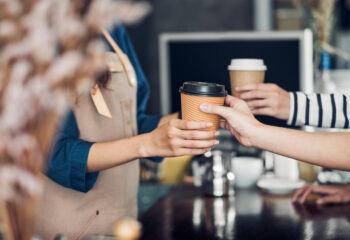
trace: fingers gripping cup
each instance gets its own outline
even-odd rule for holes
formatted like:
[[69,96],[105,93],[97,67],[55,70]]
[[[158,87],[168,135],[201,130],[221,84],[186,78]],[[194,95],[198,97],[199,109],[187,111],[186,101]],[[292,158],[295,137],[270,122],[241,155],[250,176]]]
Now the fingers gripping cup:
[[200,104],[205,103],[210,103],[222,106],[224,105],[225,99],[227,93],[224,85],[217,84],[213,83],[197,82],[186,82],[180,87],[181,99],[181,109],[182,119],[192,121],[212,122],[213,126],[204,130],[210,131],[214,131],[218,129],[219,121],[219,115],[205,113],[200,110]]
[[239,94],[235,90],[236,87],[255,83],[264,83],[265,73],[267,68],[262,59],[231,59],[231,63],[228,67],[230,74],[230,80],[232,93],[234,97],[239,97]]

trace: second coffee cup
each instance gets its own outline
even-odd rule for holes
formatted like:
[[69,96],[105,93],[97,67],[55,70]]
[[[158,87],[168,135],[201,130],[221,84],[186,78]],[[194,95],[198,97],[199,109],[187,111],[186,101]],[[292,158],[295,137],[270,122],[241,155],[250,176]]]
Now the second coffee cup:
[[213,126],[204,130],[210,131],[214,131],[218,129],[219,121],[219,116],[214,114],[209,114],[205,113],[200,110],[200,104],[205,103],[210,103],[222,106],[224,105],[225,99],[227,93],[224,85],[217,84],[213,83],[199,82],[184,82],[180,88],[181,100],[181,111],[182,119],[191,121],[212,122]]
[[239,93],[235,91],[235,87],[256,83],[264,83],[265,73],[267,69],[262,59],[231,59],[231,63],[228,67],[230,74],[230,79],[232,95],[239,98]]

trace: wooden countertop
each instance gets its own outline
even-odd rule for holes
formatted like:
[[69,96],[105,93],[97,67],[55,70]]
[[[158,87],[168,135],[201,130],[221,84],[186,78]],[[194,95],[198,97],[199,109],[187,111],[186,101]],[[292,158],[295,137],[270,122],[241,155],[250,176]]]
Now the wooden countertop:
[[191,186],[180,186],[173,189],[141,218],[144,233],[142,239],[147,240],[179,239],[183,240],[190,239],[245,239],[315,239],[350,239],[350,204],[324,207],[318,207],[313,205],[303,206],[291,204],[291,196],[274,196],[261,194],[257,189],[243,190],[237,190],[234,199],[204,197],[199,189]]

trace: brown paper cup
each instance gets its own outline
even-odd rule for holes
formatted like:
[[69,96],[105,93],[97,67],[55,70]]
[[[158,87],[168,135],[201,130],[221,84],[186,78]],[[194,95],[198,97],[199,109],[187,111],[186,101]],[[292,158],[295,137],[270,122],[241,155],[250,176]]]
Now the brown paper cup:
[[184,120],[193,121],[208,122],[212,122],[213,126],[209,128],[203,129],[201,130],[210,131],[215,131],[218,129],[219,123],[219,115],[205,113],[200,110],[200,104],[205,103],[209,103],[218,105],[223,106],[225,101],[225,97],[218,97],[200,96],[192,95],[181,93],[181,109],[182,119]]
[[230,70],[230,77],[231,91],[233,96],[238,97],[241,95],[235,91],[236,87],[250,84],[259,83],[263,83],[264,81],[265,75],[265,71],[244,71]]

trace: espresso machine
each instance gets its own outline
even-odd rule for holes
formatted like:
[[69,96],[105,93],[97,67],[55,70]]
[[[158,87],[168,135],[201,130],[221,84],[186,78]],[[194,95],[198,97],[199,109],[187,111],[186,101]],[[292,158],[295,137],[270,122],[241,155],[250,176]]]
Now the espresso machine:
[[235,153],[234,152],[218,150],[214,150],[209,152],[204,156],[210,164],[209,164],[208,168],[206,168],[202,179],[203,183],[202,188],[205,194],[208,195],[217,197],[230,196],[234,196],[234,183],[235,177],[233,171],[232,165],[233,158]]
[[223,129],[219,129],[220,135],[218,138],[220,144],[212,148],[213,149],[203,155],[197,156],[192,160],[192,170],[195,186],[201,188],[206,195],[211,196],[218,197],[233,196],[234,194],[235,177],[234,170],[234,158],[241,155],[246,156],[258,156],[262,153],[260,150],[253,148],[248,148],[241,145],[237,141],[229,131]]

